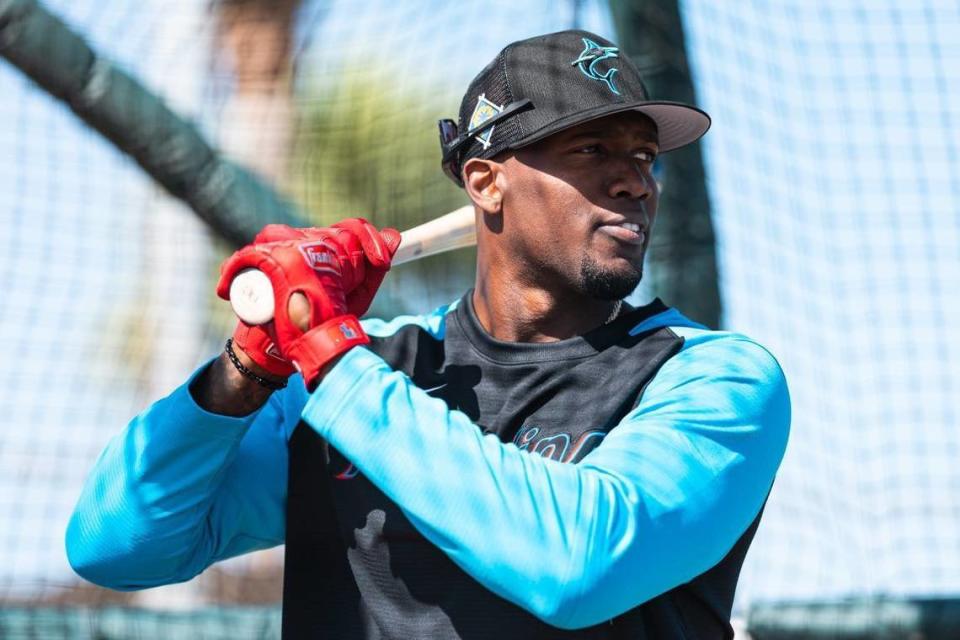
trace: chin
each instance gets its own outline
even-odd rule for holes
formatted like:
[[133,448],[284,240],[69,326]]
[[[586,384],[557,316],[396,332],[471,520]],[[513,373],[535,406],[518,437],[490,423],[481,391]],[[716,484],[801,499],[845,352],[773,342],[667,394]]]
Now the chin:
[[616,265],[610,265],[602,264],[589,257],[584,256],[580,266],[580,287],[583,292],[597,299],[604,300],[620,300],[632,293],[642,279],[642,262],[638,265],[631,262],[618,260]]

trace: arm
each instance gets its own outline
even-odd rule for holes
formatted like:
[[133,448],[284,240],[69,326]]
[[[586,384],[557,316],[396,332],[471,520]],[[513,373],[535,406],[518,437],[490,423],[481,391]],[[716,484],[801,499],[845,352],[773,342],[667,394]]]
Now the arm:
[[[222,385],[245,384],[232,378],[232,363],[217,360],[167,397],[151,406],[108,444],[88,478],[66,532],[67,557],[76,572],[91,582],[115,589],[130,590],[189,580],[215,561],[260,548],[283,543],[287,466],[286,435],[281,401],[290,399],[290,393],[274,394],[265,407],[242,417],[215,414],[198,405],[189,388],[192,383],[207,406],[238,413],[267,399],[256,399],[257,389],[231,396]],[[294,417],[302,404],[293,409]]]
[[720,561],[759,512],[784,451],[789,423],[789,401],[782,373],[770,354],[749,340],[730,337],[698,344],[690,340],[686,349],[666,363],[648,387],[640,405],[579,465],[563,464],[524,452],[482,432],[461,413],[449,411],[443,402],[429,397],[367,350],[349,351],[319,386],[303,411],[303,418],[403,509],[414,525],[455,562],[486,587],[557,627],[578,628],[606,620],[695,577]]
[[[191,395],[199,406],[208,412],[225,416],[240,417],[251,415],[260,409],[270,398],[272,391],[243,375],[232,363],[224,352],[188,384]],[[240,348],[235,346],[234,351],[241,363],[256,374],[268,380],[279,383],[284,379],[261,367]]]
[[[225,354],[186,384],[136,418],[108,445],[88,479],[67,529],[67,555],[75,570],[90,581],[117,589],[136,589],[190,579],[217,560],[282,543],[284,538],[288,456],[287,439],[307,398],[301,380],[275,395],[239,373]],[[274,320],[268,327],[239,323],[232,339],[241,365],[275,384],[293,374],[294,366],[277,352],[278,331],[291,340],[302,337],[310,319],[318,322],[346,312],[365,313],[399,243],[399,233],[388,229],[380,232],[362,219],[339,222],[334,229],[294,229],[281,225],[268,225],[255,237],[255,243],[235,253],[223,266],[217,293],[228,300],[230,287],[244,257],[271,255],[270,247],[287,246],[291,270],[300,272],[299,287],[289,298],[275,290]],[[298,249],[321,246],[325,258],[315,272]],[[308,363],[318,365],[317,354],[330,355],[330,350],[302,348]],[[333,303],[325,288],[317,291],[321,281],[335,294]],[[319,308],[324,300],[338,312]],[[286,278],[278,277],[286,292],[290,288]],[[280,268],[271,261],[275,275]],[[302,293],[314,292],[310,300]]]

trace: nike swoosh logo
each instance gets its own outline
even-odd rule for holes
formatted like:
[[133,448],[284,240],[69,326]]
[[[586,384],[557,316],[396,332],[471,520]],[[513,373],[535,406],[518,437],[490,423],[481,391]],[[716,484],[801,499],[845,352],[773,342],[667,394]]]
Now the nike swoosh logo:
[[431,394],[432,392],[437,391],[444,388],[449,384],[445,383],[438,386],[428,389],[424,389],[424,390],[427,394]]

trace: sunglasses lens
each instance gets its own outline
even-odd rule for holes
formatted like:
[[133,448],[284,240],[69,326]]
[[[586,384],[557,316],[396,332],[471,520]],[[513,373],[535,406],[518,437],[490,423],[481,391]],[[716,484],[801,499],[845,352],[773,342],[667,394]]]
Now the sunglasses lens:
[[444,145],[448,145],[457,139],[458,131],[457,125],[452,119],[443,119],[438,121],[439,132],[441,141]]
[[462,184],[459,176],[456,170],[456,163],[453,161],[449,161],[442,164],[442,168],[444,173],[453,181],[458,184]]

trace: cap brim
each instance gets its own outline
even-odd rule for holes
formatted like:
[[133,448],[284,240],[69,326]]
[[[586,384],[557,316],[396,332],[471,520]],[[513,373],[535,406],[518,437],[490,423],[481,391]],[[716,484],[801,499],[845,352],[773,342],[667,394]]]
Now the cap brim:
[[554,134],[580,124],[618,113],[629,111],[637,111],[651,118],[657,126],[660,152],[667,152],[694,142],[703,136],[711,126],[711,120],[708,114],[697,108],[686,104],[666,101],[646,101],[627,104],[613,104],[577,113],[551,123],[547,126],[510,144],[508,148],[519,148],[541,140]]

